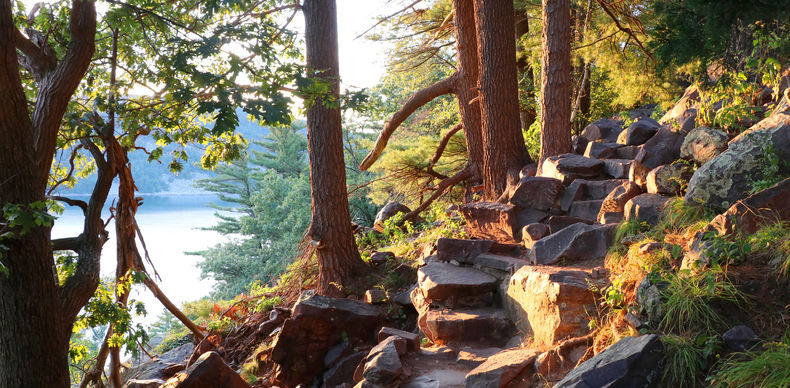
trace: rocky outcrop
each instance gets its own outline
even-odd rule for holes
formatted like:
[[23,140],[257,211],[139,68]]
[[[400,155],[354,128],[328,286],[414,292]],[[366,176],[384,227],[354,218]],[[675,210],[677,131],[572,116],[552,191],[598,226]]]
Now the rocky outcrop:
[[617,149],[623,146],[622,144],[614,143],[603,143],[594,141],[589,143],[588,143],[583,155],[589,158],[603,159],[615,156]]
[[644,143],[655,135],[661,125],[655,120],[648,118],[641,118],[633,123],[618,136],[617,143],[629,146],[645,144]]
[[737,232],[747,235],[754,233],[763,225],[781,221],[790,221],[790,178],[787,178],[774,186],[749,196],[735,203],[725,212],[715,217],[711,224],[722,235],[732,234]]
[[[331,348],[345,338],[354,345],[374,342],[377,327],[381,325],[383,316],[373,305],[359,301],[314,295],[300,301],[294,306],[291,318],[285,321],[272,347],[271,359],[277,364],[275,377],[282,385],[293,386],[312,381],[313,377],[320,373],[324,367],[324,357]],[[293,349],[303,349],[299,352],[294,352]]]
[[681,98],[659,119],[659,123],[663,125],[669,125],[676,128],[683,133],[687,133],[694,128],[695,119],[697,118],[698,105],[700,98],[699,89],[694,85],[687,88]]
[[684,201],[689,204],[707,203],[709,205],[722,208],[727,208],[746,196],[752,188],[751,182],[764,178],[766,161],[765,154],[770,147],[780,160],[790,160],[790,99],[786,95],[770,116],[751,127],[748,131],[730,141],[728,149],[700,167],[691,178]]
[[728,144],[728,137],[726,133],[720,130],[703,127],[699,127],[690,131],[686,136],[681,146],[680,157],[686,159],[694,161],[701,165],[706,163],[718,155],[727,150]]
[[362,360],[354,374],[354,379],[360,386],[367,386],[396,387],[398,382],[405,377],[405,372],[400,357],[406,353],[407,347],[405,339],[393,336],[390,336],[371,349],[367,356]]
[[534,361],[540,352],[534,349],[517,349],[508,349],[493,355],[466,375],[466,387],[471,388],[497,388],[511,386],[523,386],[531,378],[534,373]]
[[631,387],[658,387],[661,379],[659,375],[662,371],[658,367],[663,355],[663,345],[658,335],[651,334],[637,337],[625,337],[604,351],[584,362],[573,370],[554,387],[557,388]]
[[657,224],[659,220],[666,203],[670,198],[659,194],[641,194],[629,200],[626,204],[624,210],[625,219],[630,220],[636,220],[640,222],[645,222],[651,225]]
[[533,247],[529,252],[528,257],[531,263],[546,265],[553,264],[563,260],[569,263],[585,260],[600,260],[604,258],[607,250],[612,242],[615,225],[590,225],[583,223],[576,223],[544,238],[534,243]]
[[200,358],[183,372],[176,375],[170,379],[160,387],[167,388],[213,388],[217,387],[238,388],[251,388],[251,386],[227,365],[217,353],[213,352],[208,352],[203,354]]
[[634,160],[640,163],[648,169],[652,169],[665,164],[670,164],[679,158],[681,148],[684,138],[683,134],[672,130],[668,128],[660,128],[657,133],[641,146],[639,151]]
[[188,359],[196,347],[190,342],[162,354],[146,362],[136,365],[124,370],[122,378],[123,381],[129,381],[128,387],[139,387],[158,381],[158,386],[162,384],[176,373],[184,370]]
[[490,202],[477,202],[461,205],[460,210],[466,220],[466,227],[470,234],[477,237],[493,239],[493,240],[509,242],[516,242],[520,241],[520,230],[521,224],[519,220],[519,208],[513,205]]
[[496,290],[498,282],[493,276],[472,268],[458,266],[446,263],[435,262],[418,269],[418,287],[423,294],[424,298],[434,301],[440,302],[449,307],[479,305],[479,303],[469,301],[470,298],[484,298],[490,302],[492,298],[489,294]]
[[524,266],[513,274],[506,285],[505,300],[506,311],[522,332],[532,336],[536,343],[551,345],[560,340],[586,334],[589,330],[588,312],[595,310],[595,296],[589,288],[590,275],[585,271],[576,269],[545,266]]

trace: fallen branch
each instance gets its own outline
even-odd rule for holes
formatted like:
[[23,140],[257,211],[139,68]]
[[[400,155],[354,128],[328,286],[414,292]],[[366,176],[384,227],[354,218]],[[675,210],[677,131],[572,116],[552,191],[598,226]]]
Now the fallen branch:
[[387,122],[379,135],[373,148],[368,154],[359,166],[361,170],[365,171],[376,161],[386,147],[388,141],[396,129],[416,110],[439,96],[453,92],[453,87],[457,78],[456,72],[449,77],[432,85],[420,90],[414,94],[406,101],[401,109],[394,114],[391,119]]
[[196,324],[191,320],[167,298],[161,290],[150,277],[147,276],[143,282],[151,291],[154,295],[163,305],[166,309],[178,319],[193,333],[196,342],[202,340],[205,336],[203,329]]

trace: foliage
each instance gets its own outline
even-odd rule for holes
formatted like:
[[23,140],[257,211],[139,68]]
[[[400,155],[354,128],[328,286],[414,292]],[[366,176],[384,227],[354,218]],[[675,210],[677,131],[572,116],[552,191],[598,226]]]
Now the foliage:
[[716,265],[727,265],[740,262],[746,259],[751,252],[751,245],[748,238],[729,238],[725,236],[720,236],[717,231],[713,230],[705,233],[703,239],[706,245],[705,253],[710,259],[712,264]]
[[523,131],[523,136],[525,140],[526,148],[532,160],[539,160],[539,158],[541,143],[540,137],[541,127],[540,120],[535,120],[530,126],[530,127]]
[[723,273],[719,270],[711,269],[702,273],[692,274],[687,270],[666,274],[663,279],[667,282],[667,287],[660,292],[665,300],[664,306],[665,313],[659,324],[659,329],[667,333],[682,334],[700,333],[707,334],[715,334],[720,325],[725,324],[725,318],[716,310],[714,303],[730,303],[741,304],[747,302],[746,296],[731,283],[725,279]]
[[667,386],[690,387],[704,386],[701,381],[710,366],[710,361],[722,345],[715,336],[698,335],[694,337],[687,337],[669,334],[661,338],[665,351],[662,379],[662,385]]
[[788,171],[790,171],[790,165],[777,154],[773,148],[773,145],[770,139],[754,136],[752,137],[763,150],[759,155],[755,163],[759,166],[759,170],[748,182],[751,187],[750,194],[753,194],[773,186],[788,177]]
[[749,237],[749,241],[752,253],[766,257],[769,261],[769,264],[776,264],[778,275],[783,278],[787,278],[790,273],[790,224],[781,221],[765,225]]
[[790,386],[790,342],[786,339],[781,342],[762,343],[762,351],[749,351],[734,354],[720,364],[711,379],[712,387],[731,388],[762,387],[773,387],[777,388]]

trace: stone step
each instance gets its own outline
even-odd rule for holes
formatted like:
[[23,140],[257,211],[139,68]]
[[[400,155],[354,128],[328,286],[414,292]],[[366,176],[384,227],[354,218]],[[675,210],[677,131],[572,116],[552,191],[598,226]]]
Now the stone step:
[[499,281],[494,277],[475,268],[457,266],[452,264],[440,262],[433,262],[418,269],[418,289],[422,291],[425,298],[434,301],[440,302],[468,297],[482,296],[496,290]]
[[425,314],[421,314],[418,320],[419,327],[430,340],[436,343],[455,345],[464,344],[462,345],[504,346],[510,338],[514,335],[516,330],[515,326],[502,309],[487,307],[482,308],[467,308],[451,310],[445,309],[429,309]]
[[596,220],[604,200],[596,200],[578,201],[574,202],[569,211],[569,216],[574,217],[590,220]]
[[590,260],[603,260],[609,247],[612,243],[616,224],[599,225],[601,224],[589,225],[582,223],[577,223],[550,235],[534,243],[533,247],[529,252],[528,256],[532,264],[548,265],[558,263],[561,259],[569,263]]
[[572,154],[562,154],[564,155],[553,156],[548,158],[544,161],[539,175],[545,177],[552,177],[560,180],[565,184],[569,184],[574,180],[578,178],[595,178],[602,172],[603,164],[600,160]]

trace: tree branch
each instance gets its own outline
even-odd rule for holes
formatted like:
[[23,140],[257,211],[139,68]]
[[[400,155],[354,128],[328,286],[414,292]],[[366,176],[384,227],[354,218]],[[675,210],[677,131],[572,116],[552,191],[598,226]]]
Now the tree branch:
[[460,123],[451,128],[449,132],[444,135],[436,149],[435,153],[429,163],[427,170],[433,170],[433,168],[443,154],[452,137],[459,131],[463,128],[462,124]]
[[446,190],[463,181],[470,178],[474,175],[474,171],[468,164],[466,167],[451,177],[440,181],[432,195],[425,201],[413,210],[405,215],[402,220],[404,221],[408,220],[412,220],[418,216],[423,211],[428,208],[432,202],[442,195]]
[[386,147],[388,141],[396,129],[416,110],[439,96],[453,92],[453,87],[457,79],[457,72],[449,77],[432,85],[420,90],[414,94],[406,101],[401,109],[393,115],[391,119],[387,122],[379,135],[373,148],[364,159],[360,165],[360,170],[367,170],[378,158]]
[[82,208],[83,214],[87,213],[88,205],[85,201],[72,199],[66,197],[60,196],[49,196],[46,198],[56,201],[63,202],[70,206],[76,206]]
[[423,0],[415,0],[410,4],[394,13],[380,19],[372,26],[354,38],[357,39],[363,36],[377,26],[395,16],[407,10],[417,4]]
[[596,1],[610,18],[614,22],[618,29],[624,32],[629,35],[629,37],[633,39],[642,51],[646,55],[654,62],[656,61],[651,52],[648,50],[646,48],[631,28],[623,26],[618,19],[614,12],[610,9],[608,4],[603,0],[596,0]]
[[[21,31],[15,29],[14,43],[17,48],[25,55],[20,58],[20,64],[27,69],[38,82],[43,78],[43,76],[55,68],[57,64],[57,59],[53,51],[48,47],[40,47],[30,39],[24,36]],[[43,44],[47,44],[45,38],[41,38]],[[30,33],[34,33],[29,28]]]
[[61,251],[63,250],[78,251],[80,247],[83,240],[81,234],[80,236],[67,238],[55,239],[51,240],[53,251]]

